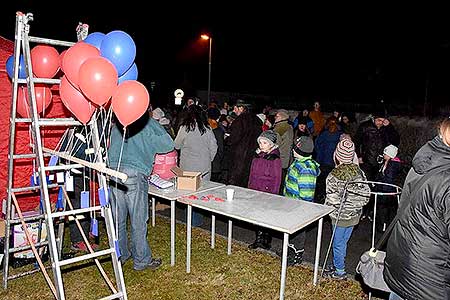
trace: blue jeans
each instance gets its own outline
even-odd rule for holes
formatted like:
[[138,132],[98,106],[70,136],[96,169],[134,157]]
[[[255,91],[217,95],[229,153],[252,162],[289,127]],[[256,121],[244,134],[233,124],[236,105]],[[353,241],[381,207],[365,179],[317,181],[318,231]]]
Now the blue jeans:
[[347,227],[343,227],[337,226],[335,234],[333,240],[333,263],[337,273],[345,273],[345,260],[347,249],[347,244],[351,236],[354,226]]
[[[118,183],[111,181],[111,197],[112,211],[114,219],[118,228],[118,240],[121,257],[122,263],[132,256],[134,263],[134,268],[143,268],[151,262],[152,258],[152,253],[147,238],[147,222],[149,218],[148,199],[148,187],[147,176],[135,170],[121,167],[121,171],[127,174],[129,179],[124,183]],[[128,214],[129,215],[131,228],[131,254],[128,246],[127,223]]]
[[404,300],[406,299],[402,298],[394,292],[391,292],[390,295],[389,300]]

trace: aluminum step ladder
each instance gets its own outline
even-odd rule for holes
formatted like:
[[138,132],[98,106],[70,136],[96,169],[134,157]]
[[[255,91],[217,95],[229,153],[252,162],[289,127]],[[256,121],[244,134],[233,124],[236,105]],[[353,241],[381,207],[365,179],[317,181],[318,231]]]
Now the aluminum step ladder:
[[[81,125],[81,123],[71,118],[57,119],[44,119],[38,115],[34,83],[60,84],[60,79],[35,78],[33,74],[30,51],[30,42],[60,46],[71,46],[75,43],[29,36],[30,23],[33,19],[32,13],[24,14],[17,11],[16,18],[14,57],[15,55],[12,95],[8,165],[8,181],[6,209],[3,278],[3,288],[6,289],[8,285],[8,280],[30,274],[41,270],[55,298],[60,300],[65,299],[65,293],[61,267],[86,260],[94,259],[112,294],[101,299],[127,299],[127,295],[121,265],[118,259],[119,255],[117,238],[114,229],[111,207],[109,203],[88,208],[74,209],[64,189],[64,198],[70,208],[53,213],[49,196],[49,189],[59,186],[47,183],[46,173],[58,170],[69,170],[74,168],[89,167],[96,168],[99,186],[104,192],[105,200],[109,197],[108,192],[106,174],[126,180],[126,175],[106,168],[101,155],[96,155],[94,162],[89,162],[78,159],[67,154],[53,151],[44,147],[41,133],[42,127],[49,128],[56,126],[68,126]],[[104,218],[108,240],[108,248],[102,250],[94,251],[88,242],[79,224],[77,214],[100,210]],[[61,259],[63,224],[62,220],[69,216],[73,216],[88,247],[90,253],[68,259]],[[14,161],[18,159],[35,159],[37,165],[39,185],[30,187],[13,187],[14,171]],[[39,269],[23,273],[18,276],[9,276],[9,257],[11,253],[31,248],[40,267]],[[16,193],[26,192],[29,191],[40,191],[43,210],[43,215],[24,218],[16,199]],[[34,153],[28,154],[15,154],[16,123],[31,123],[32,148]],[[18,91],[19,83],[27,83],[30,111],[30,118],[16,118]],[[38,220],[46,224],[47,234],[46,240],[33,243],[26,227],[26,222],[32,222]],[[10,246],[11,226],[21,223],[30,245],[16,248]],[[41,247],[48,247],[53,277],[53,282],[49,277],[37,251]],[[116,287],[108,277],[97,258],[107,255],[111,257]],[[93,148],[96,152],[100,150],[100,142],[95,113],[89,125],[91,129]],[[76,163],[72,164],[51,166],[45,166],[44,156],[56,155]],[[27,75],[26,79],[19,79],[19,57],[23,54]],[[88,26],[77,26],[78,39],[84,39],[87,35]],[[58,222],[58,236],[56,236],[54,228]],[[15,211],[15,207],[19,216],[15,218]]]

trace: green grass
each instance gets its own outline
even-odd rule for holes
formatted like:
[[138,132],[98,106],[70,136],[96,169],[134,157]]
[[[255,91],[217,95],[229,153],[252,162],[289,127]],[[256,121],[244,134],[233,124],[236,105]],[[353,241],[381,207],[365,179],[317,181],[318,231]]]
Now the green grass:
[[[170,222],[164,218],[157,218],[156,227],[149,226],[149,237],[154,257],[163,257],[163,266],[155,271],[147,270],[138,272],[133,270],[131,261],[124,265],[124,278],[129,299],[278,299],[279,295],[281,264],[280,259],[262,252],[248,250],[246,246],[238,243],[233,243],[232,255],[228,257],[226,239],[220,237],[216,238],[216,249],[210,249],[210,236],[207,232],[194,228],[192,238],[191,273],[186,274],[186,228],[184,224],[177,224],[176,241],[176,266],[170,266]],[[336,281],[322,279],[317,287],[312,285],[313,271],[308,267],[288,268],[285,293],[285,299],[343,299],[347,300],[367,298],[357,281]],[[109,291],[95,265],[88,262],[62,269],[66,294],[66,299],[97,299],[109,295]],[[8,290],[0,292],[0,299],[52,299],[52,294],[41,273],[30,275],[9,281]],[[105,259],[102,264],[108,274],[112,274],[112,263]],[[102,233],[101,245],[106,245],[106,233]],[[11,271],[22,271],[24,268]]]

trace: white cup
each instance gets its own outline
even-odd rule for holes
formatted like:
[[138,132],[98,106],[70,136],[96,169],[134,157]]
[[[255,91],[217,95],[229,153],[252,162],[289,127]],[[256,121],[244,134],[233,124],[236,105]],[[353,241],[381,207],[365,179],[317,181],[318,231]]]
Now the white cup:
[[226,189],[227,202],[228,201],[232,201],[233,199],[234,193],[234,189]]

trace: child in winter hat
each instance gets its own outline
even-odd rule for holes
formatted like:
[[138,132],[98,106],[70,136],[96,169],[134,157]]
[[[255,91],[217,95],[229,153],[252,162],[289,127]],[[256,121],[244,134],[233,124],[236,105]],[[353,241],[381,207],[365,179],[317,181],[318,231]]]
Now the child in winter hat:
[[272,130],[265,130],[267,131],[263,131],[257,139],[257,140],[259,147],[257,150],[257,153],[262,152],[260,151],[268,153],[276,146],[277,146],[277,133]]
[[[294,159],[292,163],[289,167],[285,179],[285,183],[283,191],[284,196],[298,200],[312,202],[314,198],[316,181],[320,173],[320,165],[312,159],[312,155],[314,148],[314,144],[312,138],[309,136],[300,136],[295,142],[293,149]],[[302,263],[306,237],[306,231],[303,229],[298,232],[292,240],[292,244],[289,244],[288,251],[287,262],[288,266],[296,266]]]
[[294,154],[295,155],[299,155],[304,157],[309,156],[313,153],[314,148],[314,144],[312,138],[308,136],[300,136],[296,141],[293,148]]
[[355,154],[355,146],[353,142],[349,139],[342,139],[337,145],[334,154],[335,163],[338,164],[349,164],[354,162]]
[[[268,193],[278,194],[282,178],[282,165],[280,157],[280,152],[276,143],[277,141],[277,134],[271,130],[267,130],[262,132],[257,139],[259,147],[254,158],[253,158],[250,170],[248,184],[248,188]],[[257,228],[255,241],[249,245],[250,249],[262,248],[268,250],[271,248],[271,242],[272,238],[269,232],[263,228]]]

